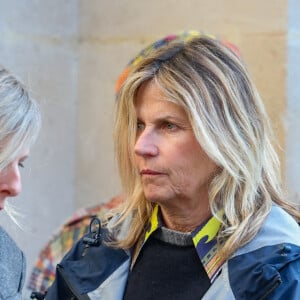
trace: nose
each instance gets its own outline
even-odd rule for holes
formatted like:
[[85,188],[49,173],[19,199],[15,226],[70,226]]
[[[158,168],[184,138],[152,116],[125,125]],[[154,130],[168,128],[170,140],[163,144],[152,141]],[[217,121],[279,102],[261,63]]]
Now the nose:
[[0,192],[8,197],[14,197],[18,195],[21,192],[22,188],[20,171],[18,166],[16,165],[10,165],[5,168],[5,169],[1,171],[0,178]]
[[138,136],[135,143],[134,150],[135,154],[139,156],[155,156],[159,153],[158,147],[157,138],[154,132],[144,129]]

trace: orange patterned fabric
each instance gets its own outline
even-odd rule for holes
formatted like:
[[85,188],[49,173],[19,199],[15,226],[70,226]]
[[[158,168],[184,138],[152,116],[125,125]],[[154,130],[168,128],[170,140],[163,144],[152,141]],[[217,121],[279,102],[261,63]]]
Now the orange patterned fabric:
[[74,243],[80,239],[87,231],[89,227],[90,221],[93,216],[97,216],[101,219],[108,211],[114,208],[122,202],[120,195],[111,199],[109,202],[92,207],[78,209],[73,215],[53,236],[45,247],[41,251],[30,276],[27,288],[32,291],[44,293],[53,282],[55,278],[56,265],[60,262],[64,255],[70,250]]

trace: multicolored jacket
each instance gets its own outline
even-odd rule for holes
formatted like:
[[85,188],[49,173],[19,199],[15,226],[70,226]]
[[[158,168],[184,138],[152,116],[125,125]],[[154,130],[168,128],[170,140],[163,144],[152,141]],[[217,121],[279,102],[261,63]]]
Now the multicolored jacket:
[[[285,212],[280,208],[274,206],[260,231],[253,240],[241,248],[227,261],[220,265],[214,255],[207,266],[215,266],[210,277],[212,284],[202,299],[207,300],[215,299],[222,300],[241,299],[250,300],[266,299],[275,300],[293,300],[300,299],[300,232],[299,225]],[[132,252],[109,247],[99,240],[99,236],[90,235],[80,240],[65,257],[57,267],[56,279],[46,296],[47,300],[63,299],[122,300],[132,260]],[[212,221],[213,226],[202,226],[196,234],[197,240],[195,246],[199,256],[203,263],[204,257],[200,257],[198,249],[198,243],[205,243],[212,242],[212,234],[216,229],[217,223]],[[152,219],[151,225],[146,236],[159,227],[159,220]],[[102,242],[107,238],[107,230],[102,228],[101,235]],[[206,237],[202,236],[204,232],[208,233]]]

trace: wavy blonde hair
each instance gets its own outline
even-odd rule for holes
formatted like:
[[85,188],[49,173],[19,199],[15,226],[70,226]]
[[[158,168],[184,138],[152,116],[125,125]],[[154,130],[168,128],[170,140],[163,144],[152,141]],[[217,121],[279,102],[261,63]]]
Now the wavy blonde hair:
[[134,103],[138,89],[149,80],[153,80],[171,100],[184,108],[188,116],[195,135],[202,148],[219,167],[220,171],[210,184],[209,197],[211,212],[217,217],[220,210],[224,211],[224,218],[220,220],[222,224],[218,237],[226,241],[220,250],[224,259],[228,258],[235,250],[248,242],[257,234],[269,212],[273,203],[279,205],[299,221],[300,213],[284,199],[281,186],[279,161],[271,142],[272,133],[263,103],[239,56],[222,42],[208,36],[199,35],[186,41],[174,41],[154,50],[133,67],[118,92],[114,136],[116,153],[125,201],[120,211],[119,224],[130,216],[131,221],[127,237],[115,243],[118,247],[129,248],[135,245],[142,233],[152,213],[153,204],[145,199],[139,175],[134,160],[134,147],[137,121]]
[[[0,65],[0,173],[8,165],[26,148],[28,148],[33,144],[37,137],[41,126],[41,117],[39,107],[29,94],[23,83],[14,76],[6,69]],[[6,211],[16,223],[17,222],[13,215],[18,214],[13,207],[14,206],[6,205]]]

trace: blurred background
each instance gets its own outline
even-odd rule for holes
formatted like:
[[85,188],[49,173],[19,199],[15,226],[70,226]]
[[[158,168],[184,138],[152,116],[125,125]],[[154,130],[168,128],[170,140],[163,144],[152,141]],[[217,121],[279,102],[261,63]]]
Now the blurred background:
[[54,232],[76,209],[102,203],[119,193],[119,183],[114,158],[112,135],[114,104],[114,86],[118,76],[130,59],[146,45],[163,36],[186,29],[193,29],[215,34],[232,42],[238,46],[265,103],[278,141],[277,148],[282,164],[282,174],[291,198],[299,201],[300,183],[300,0],[255,0],[251,1],[239,0],[101,0],[0,0],[0,62],[24,81],[41,106],[43,115],[43,127],[39,140],[32,150],[23,173],[23,194],[11,201],[21,214],[18,218],[20,229],[1,212],[0,223],[13,237],[26,254],[29,274],[40,250]]

